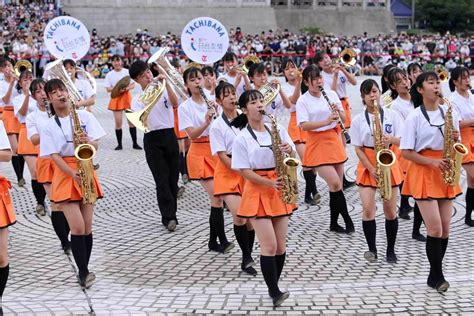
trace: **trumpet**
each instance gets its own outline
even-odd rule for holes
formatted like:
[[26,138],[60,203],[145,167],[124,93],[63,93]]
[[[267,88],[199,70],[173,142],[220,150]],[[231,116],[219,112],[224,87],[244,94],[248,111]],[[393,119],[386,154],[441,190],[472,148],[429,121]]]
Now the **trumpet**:
[[350,48],[346,48],[340,53],[339,57],[332,60],[332,64],[342,64],[346,67],[353,67],[356,63],[357,58],[357,54],[354,50]]
[[245,57],[243,63],[243,65],[236,65],[233,69],[242,71],[246,74],[248,74],[250,68],[254,63],[257,64],[261,62],[259,58],[257,56],[253,55],[248,55],[250,56]]
[[443,82],[444,82],[448,81],[449,77],[449,72],[443,67],[439,69],[438,69],[437,73],[440,81]]
[[199,91],[207,106],[208,110],[212,110],[213,112],[213,119],[215,119],[217,118],[217,114],[216,109],[213,105],[211,105],[210,101],[207,97],[202,87],[199,87]]
[[321,93],[327,102],[332,113],[337,114],[337,122],[341,129],[342,129],[342,133],[344,134],[345,139],[348,144],[351,142],[351,139],[349,134],[345,128],[338,111],[333,107],[333,103],[331,102],[322,86],[318,87],[320,88]]
[[27,70],[31,72],[33,67],[32,68],[32,64],[27,60],[19,60],[14,66],[14,74],[17,80],[18,80],[20,76],[23,71]]

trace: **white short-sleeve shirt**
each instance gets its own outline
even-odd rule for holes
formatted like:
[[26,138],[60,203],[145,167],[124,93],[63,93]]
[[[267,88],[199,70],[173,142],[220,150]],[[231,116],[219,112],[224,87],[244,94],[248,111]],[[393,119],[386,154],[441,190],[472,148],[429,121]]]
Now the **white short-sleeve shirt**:
[[[373,133],[374,129],[374,115],[371,113],[367,113],[370,122],[367,121],[366,111],[363,111],[355,116],[352,122],[350,132],[351,142],[354,146],[363,147],[374,147],[374,137]],[[381,122],[383,134],[388,136],[397,137],[397,138],[401,137],[403,126],[403,121],[401,117],[397,112],[390,109],[382,109],[384,115],[380,111],[380,118],[383,116],[383,122]]]
[[[347,78],[343,72],[339,70],[338,75],[337,83],[336,87],[336,91],[338,98],[342,98],[347,97],[346,86]],[[332,83],[334,74],[322,71],[321,73],[323,78],[324,86],[325,90],[331,90]]]
[[[298,100],[296,105],[297,119],[297,124],[300,125],[305,122],[318,122],[326,120],[332,113],[326,100],[321,94],[320,97],[312,96],[308,90]],[[343,108],[341,102],[334,91],[330,90],[326,90],[327,95],[329,99],[332,103],[336,104],[337,109],[343,112]],[[320,132],[332,129],[336,127],[337,122],[332,122],[331,124],[318,128],[312,131]]]
[[30,141],[32,136],[38,134],[41,138],[41,132],[49,121],[49,117],[47,112],[46,111],[42,111],[38,108],[36,108],[33,112],[29,113],[26,119],[26,120],[27,137]]
[[75,85],[81,96],[82,96],[83,100],[85,100],[95,95],[91,85],[90,84],[87,80],[77,79],[75,81]]
[[[179,131],[185,131],[189,127],[198,127],[202,125],[206,119],[207,107],[206,103],[198,104],[190,98],[185,101],[178,107],[179,127]],[[208,126],[200,136],[208,136],[210,127]]]
[[459,116],[460,120],[469,120],[474,119],[474,95],[470,92],[472,91],[468,91],[469,95],[468,99],[462,96],[456,91],[451,94],[451,95],[449,99],[453,107],[457,112]]
[[[54,116],[49,119],[42,132],[40,146],[40,156],[42,157],[49,156],[56,153],[63,157],[74,156],[73,130],[71,117],[69,115],[62,118]],[[106,133],[93,114],[84,110],[78,110],[77,112],[81,127],[88,136],[90,140],[98,140],[107,134]],[[59,120],[59,125],[57,121],[57,120]]]
[[[281,88],[288,98],[289,97],[293,95],[295,90],[295,86],[293,86],[288,82],[286,82],[281,85]],[[291,109],[290,107],[290,112],[295,112],[296,110],[296,104],[292,104]]]
[[107,73],[107,74],[104,81],[104,87],[107,88],[113,88],[118,81],[127,76],[129,76],[129,70],[125,68],[121,68],[123,69],[120,71],[113,70]]
[[4,80],[1,80],[0,83],[0,106],[10,105],[12,104],[12,100],[20,94],[16,88],[16,81],[13,86],[9,104],[5,104],[2,99],[7,93],[8,89],[10,84]]
[[222,113],[211,125],[209,133],[210,139],[210,143],[212,155],[214,155],[220,152],[224,152],[229,155],[233,154],[232,153],[232,148],[233,142],[236,136],[240,133],[240,129],[230,126],[230,121],[225,120]]
[[[254,139],[247,126],[235,137],[232,148],[232,169],[236,170],[247,169],[257,170],[260,169],[268,169],[275,168],[275,162],[273,152],[271,148],[272,140],[270,133],[266,130],[261,132],[253,131],[254,135],[258,139]],[[279,132],[282,142],[290,144],[295,151],[295,146],[283,125],[278,125]],[[271,128],[270,124],[265,124],[270,131]]]
[[391,105],[390,108],[391,109],[399,113],[401,117],[405,120],[411,111],[413,111],[415,108],[411,100],[405,100],[401,98],[399,96],[394,100],[393,100]]
[[3,121],[0,120],[0,150],[4,150],[7,149],[11,150],[11,146],[9,140],[4,126]]
[[[445,120],[438,109],[434,111],[427,111],[427,114],[430,120],[430,124],[423,114],[420,106],[410,113],[405,121],[401,139],[400,149],[411,150],[418,152],[422,151],[424,149],[439,150],[443,150],[444,146],[444,136],[443,136],[445,127],[444,124]],[[455,130],[459,130],[459,120],[456,111],[453,111],[453,122]],[[447,109],[447,105],[440,105],[443,111],[446,116]],[[439,126],[439,128],[433,125]]]
[[14,107],[14,113],[15,115],[18,119],[20,123],[25,124],[26,122],[26,117],[31,113],[37,109],[37,102],[31,96],[29,97],[28,110],[26,115],[24,116],[19,113],[19,111],[22,105],[25,98],[25,97],[22,93],[14,98],[12,102]]
[[[147,124],[150,131],[157,130],[172,128],[174,127],[174,117],[173,106],[171,105],[167,91],[165,90],[160,98],[154,106],[148,116]],[[145,106],[139,99],[141,95],[133,96],[131,109],[135,112],[137,112],[145,108]]]
[[246,91],[245,81],[243,77],[237,87],[235,87],[236,77],[231,77],[229,74],[225,73],[226,74],[222,74],[217,80],[218,83],[222,79],[231,84],[234,85],[234,86],[236,90],[236,95],[238,99],[242,93]]

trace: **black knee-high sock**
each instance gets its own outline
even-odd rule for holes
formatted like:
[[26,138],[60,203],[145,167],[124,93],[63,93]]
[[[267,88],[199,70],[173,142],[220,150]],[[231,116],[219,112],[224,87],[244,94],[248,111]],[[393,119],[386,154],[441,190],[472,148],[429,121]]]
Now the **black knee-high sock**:
[[[227,238],[226,238],[224,221],[223,208],[217,208],[213,207],[210,212],[214,212],[215,226],[216,232],[219,239],[221,245],[227,244],[228,242]],[[212,211],[213,208],[215,210],[213,211]]]
[[443,260],[447,249],[449,237],[445,238],[442,238],[441,240],[442,256],[442,260]]
[[[5,289],[9,274],[9,266],[8,264],[4,267],[0,267],[0,300],[3,296],[3,294]],[[0,307],[1,305],[1,299],[0,301]]]
[[37,204],[44,206],[45,204],[44,205],[46,194],[46,192],[43,185],[37,182],[37,180],[31,180],[31,184],[33,192],[37,202]]
[[336,202],[337,196],[337,192],[329,192],[330,200],[329,199],[330,215],[330,228],[333,228],[338,226],[338,221],[339,211],[337,207],[338,205],[337,200]]
[[137,140],[137,131],[136,127],[129,127],[130,134],[132,139],[133,145],[138,145]]
[[187,176],[188,174],[187,162],[187,157],[188,153],[187,150],[184,154],[184,172]]
[[260,261],[261,269],[264,279],[269,291],[271,297],[275,297],[281,293],[281,292],[278,286],[277,269],[276,263],[275,256],[266,256],[260,255]]
[[13,168],[17,178],[17,180],[19,180],[23,178],[23,174],[20,170],[20,157],[23,158],[20,156],[12,156],[12,158],[11,160]]
[[69,241],[68,238],[69,231],[65,229],[70,226],[68,226],[67,221],[62,211],[53,211],[51,214],[51,222],[56,234],[60,241],[63,248],[71,246]]
[[275,255],[276,266],[277,270],[277,280],[279,280],[284,266],[285,264],[286,256],[286,252],[280,255]]
[[23,177],[24,172],[25,160],[23,156],[19,155],[18,157],[19,161],[18,165],[19,167],[20,179],[24,178]]
[[[409,197],[404,195],[401,195],[400,206],[401,210],[402,209],[410,208],[411,207],[409,203]],[[402,182],[399,188],[401,193],[403,186],[404,182]]]
[[186,174],[185,170],[186,160],[185,162],[185,157],[184,153],[180,153],[179,156],[179,162],[178,167],[179,165],[179,171],[181,175],[182,176]]
[[470,188],[468,187],[466,191],[466,195],[465,199],[466,203],[466,217],[464,218],[467,220],[465,221],[473,219],[471,217],[473,209],[474,209],[474,188]]
[[346,226],[346,230],[348,228],[354,228],[354,226],[351,218],[348,212],[346,199],[344,194],[342,190],[333,193],[336,195],[335,201],[337,206],[338,213],[339,212],[340,213],[344,220]]
[[251,253],[249,247],[249,234],[247,230],[246,224],[242,225],[236,225],[234,224],[233,226],[236,239],[241,249],[242,253],[242,257],[244,261],[252,259],[251,258]]
[[398,229],[398,218],[396,218],[392,220],[385,219],[385,226],[387,242],[387,252],[386,250],[387,255],[390,254],[394,254],[395,252],[395,245]]
[[117,140],[118,146],[122,146],[122,129],[115,129],[116,138]]
[[93,244],[93,235],[91,232],[89,235],[85,235],[84,237],[85,241],[87,258],[87,267],[88,265],[90,260]]
[[364,221],[365,220],[362,221],[363,229],[366,240],[368,247],[371,252],[377,253],[376,242],[376,223],[375,218],[374,220]]
[[249,246],[250,254],[252,253],[254,245],[255,239],[255,229],[254,231],[253,229],[248,231],[248,236]]
[[305,199],[307,198],[311,198],[311,195],[316,193],[313,192],[317,191],[315,182],[315,178],[316,178],[314,173],[313,170],[305,170],[307,171],[303,171],[303,173],[306,185],[305,188]]
[[87,266],[87,253],[85,240],[85,236],[83,235],[72,235],[71,233],[71,249],[77,266],[79,270],[79,277],[82,278],[88,275],[89,272]]
[[442,270],[442,249],[441,238],[433,237],[428,235],[426,243],[426,251],[428,259],[430,263],[430,277],[437,283],[444,280],[444,276]]
[[420,228],[423,221],[420,210],[419,209],[418,205],[415,201],[414,212],[414,217],[413,228],[412,232],[416,234],[419,234],[420,232]]
[[217,238],[218,236],[216,227],[217,223],[216,225],[217,220],[216,219],[219,215],[219,208],[211,207],[210,217],[209,218],[210,230],[209,243],[213,244],[217,244]]

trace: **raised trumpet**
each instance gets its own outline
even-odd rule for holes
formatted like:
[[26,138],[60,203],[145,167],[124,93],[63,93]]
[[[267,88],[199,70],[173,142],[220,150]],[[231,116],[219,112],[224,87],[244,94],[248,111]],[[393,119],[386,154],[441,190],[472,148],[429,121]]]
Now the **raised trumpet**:
[[442,82],[444,82],[448,81],[449,77],[449,72],[444,68],[439,68],[437,72],[439,80]]
[[243,65],[238,65],[234,67],[236,68],[234,69],[243,71],[246,74],[248,74],[250,68],[254,63],[257,64],[261,62],[259,58],[257,56],[253,55],[248,55],[250,56],[245,57],[243,63]]
[[357,54],[354,50],[350,48],[346,48],[340,53],[339,57],[333,60],[332,63],[335,64],[342,64],[346,67],[353,67],[356,63],[357,58]]
[[18,79],[23,71],[27,70],[31,72],[32,70],[32,64],[27,60],[19,60],[14,66],[14,74],[16,77]]

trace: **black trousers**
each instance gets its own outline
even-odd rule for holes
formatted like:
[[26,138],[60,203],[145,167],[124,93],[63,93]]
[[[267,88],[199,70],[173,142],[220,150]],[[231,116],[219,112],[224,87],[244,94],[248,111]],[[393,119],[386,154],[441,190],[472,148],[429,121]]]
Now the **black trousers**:
[[177,220],[176,214],[177,210],[177,198],[179,169],[178,171],[179,151],[178,142],[173,128],[150,131],[144,135],[144,147],[147,163],[152,173],[156,186],[158,204],[162,217],[162,221],[163,225],[167,225],[170,220]]

